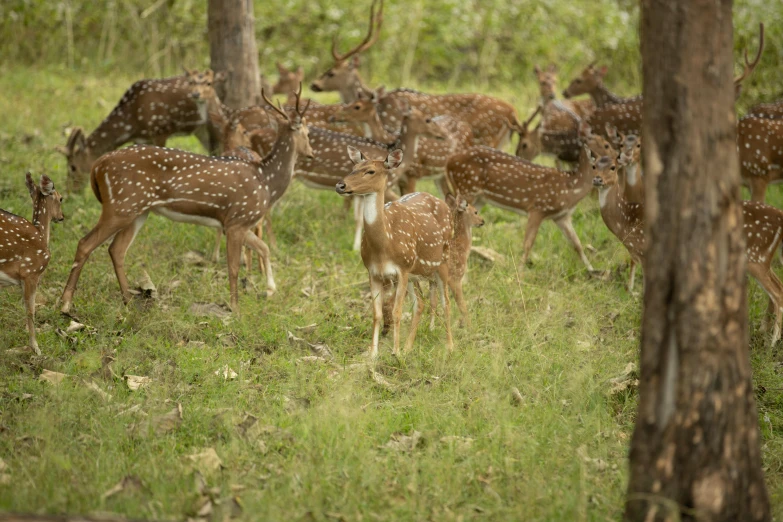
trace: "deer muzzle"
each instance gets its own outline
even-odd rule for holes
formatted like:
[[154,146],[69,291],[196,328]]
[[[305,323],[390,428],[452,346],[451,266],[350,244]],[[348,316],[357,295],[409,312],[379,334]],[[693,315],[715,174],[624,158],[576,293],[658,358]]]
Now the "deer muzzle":
[[346,183],[343,181],[336,183],[336,192],[341,195],[349,195],[350,193],[347,189]]
[[604,182],[603,178],[597,176],[593,178],[593,186],[597,187],[601,187],[604,186]]
[[312,83],[310,87],[312,91],[317,92],[322,92],[322,88],[319,83],[320,82],[316,81]]

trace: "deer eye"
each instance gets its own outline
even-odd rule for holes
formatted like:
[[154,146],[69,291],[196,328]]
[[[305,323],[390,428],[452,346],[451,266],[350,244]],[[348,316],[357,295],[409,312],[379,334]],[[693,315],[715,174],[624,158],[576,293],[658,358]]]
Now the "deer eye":
[[71,172],[75,172],[76,170],[76,166],[72,164],[71,166],[70,164],[70,168]]
[[354,109],[358,111],[359,109],[360,111],[361,107],[360,105],[356,105],[355,107],[354,105]]
[[528,148],[528,144],[527,143],[523,143],[522,147],[523,149],[527,149]]
[[328,71],[326,74],[326,76],[330,78],[333,77],[334,77],[335,73],[332,71]]
[[609,149],[609,145],[607,144],[605,144],[605,149]]
[[574,80],[574,81],[575,84],[579,84],[583,81],[579,78],[578,78]]
[[365,175],[371,175],[375,174],[375,171],[374,170],[370,170],[366,172],[365,171]]
[[614,171],[616,168],[615,166],[611,166],[610,170]]

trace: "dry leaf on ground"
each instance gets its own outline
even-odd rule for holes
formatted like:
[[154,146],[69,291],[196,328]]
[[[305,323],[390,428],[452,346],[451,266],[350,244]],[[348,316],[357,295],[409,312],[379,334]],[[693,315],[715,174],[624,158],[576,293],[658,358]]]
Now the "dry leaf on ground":
[[494,263],[503,261],[505,258],[503,255],[494,250],[490,248],[473,245],[471,248],[470,253],[476,255],[480,258],[489,262]]
[[609,380],[610,387],[607,393],[611,396],[612,395],[630,390],[636,389],[639,384],[637,367],[635,362],[629,362],[626,366],[622,374]]
[[151,379],[145,376],[125,375],[124,378],[128,387],[132,391],[136,391],[147,386],[151,383]]
[[56,372],[44,369],[39,376],[39,380],[47,382],[51,384],[56,385],[60,384],[68,375],[64,374],[65,373]]
[[440,442],[461,451],[467,450],[471,448],[474,441],[473,438],[452,435],[450,436],[445,436],[440,438]]
[[187,251],[182,257],[182,261],[186,264],[193,265],[202,266],[207,264],[207,260],[200,253],[193,251]]
[[93,381],[85,382],[85,386],[99,394],[104,401],[110,401],[112,398],[112,396],[106,392],[97,384]]
[[157,435],[162,435],[171,431],[178,429],[181,425],[183,421],[183,412],[181,404],[177,403],[176,407],[167,413],[165,414],[153,417],[150,422]]
[[205,449],[201,452],[190,455],[188,457],[202,473],[205,472],[212,472],[217,470],[224,465],[214,449],[210,447]]
[[223,318],[231,316],[231,311],[224,306],[213,303],[193,303],[189,309],[190,313],[197,316],[209,316]]
[[288,331],[287,336],[289,343],[303,347],[309,348],[314,354],[325,359],[331,359],[333,355],[327,344],[321,343],[310,343],[305,339],[295,336],[292,332]]
[[142,276],[139,281],[135,290],[131,290],[131,293],[135,293],[140,296],[145,298],[152,299],[157,299],[158,295],[158,292],[149,275],[146,271],[142,271]]
[[238,374],[232,369],[228,365],[225,365],[214,372],[214,374],[218,376],[222,376],[224,380],[233,380],[237,378]]
[[72,333],[80,331],[86,328],[86,325],[83,324],[72,319],[69,325],[66,329],[66,333]]
[[415,430],[410,435],[396,434],[398,433],[392,434],[390,439],[383,447],[383,448],[394,451],[403,452],[410,452],[419,447],[424,445],[424,440],[421,433]]
[[127,475],[114,486],[104,493],[101,498],[105,500],[113,496],[123,492],[133,493],[145,489],[143,484],[139,478],[133,475]]

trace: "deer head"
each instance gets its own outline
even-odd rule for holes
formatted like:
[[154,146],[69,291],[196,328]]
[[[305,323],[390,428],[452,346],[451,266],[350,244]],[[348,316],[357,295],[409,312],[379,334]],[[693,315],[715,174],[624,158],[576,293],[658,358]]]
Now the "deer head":
[[225,71],[214,73],[210,68],[202,72],[195,69],[190,70],[185,68],[186,76],[188,82],[191,88],[190,97],[198,103],[206,103],[206,101],[216,96],[215,85],[224,81],[227,75]]
[[541,151],[541,141],[537,129],[529,129],[533,119],[541,112],[541,106],[539,105],[530,117],[524,122],[514,128],[520,136],[519,142],[516,151],[516,156],[531,162]]
[[298,91],[294,93],[296,100],[295,106],[291,116],[283,110],[279,103],[276,107],[267,97],[262,89],[262,97],[267,104],[274,110],[287,125],[280,125],[278,133],[290,132],[293,136],[294,142],[294,148],[299,155],[309,158],[313,158],[314,154],[309,139],[309,134],[305,116],[310,104],[309,99],[303,110],[300,107],[302,85],[300,82]]
[[446,194],[446,202],[451,209],[454,216],[460,218],[463,224],[470,228],[471,227],[482,227],[486,221],[479,215],[478,210],[463,197],[457,193],[456,197],[450,194]]
[[557,79],[557,68],[555,64],[550,64],[546,71],[542,70],[537,64],[534,69],[539,85],[540,95],[543,102],[556,99]]
[[354,166],[350,174],[336,184],[336,192],[341,195],[354,195],[361,196],[385,191],[390,171],[399,167],[402,162],[403,154],[401,149],[392,150],[384,160],[372,160],[365,157],[362,152],[352,146],[348,146],[348,154]]
[[86,137],[81,127],[75,127],[71,132],[69,136],[65,147],[59,146],[55,149],[65,156],[68,167],[66,182],[69,191],[74,190],[78,190],[83,186],[87,176],[89,175],[92,165],[97,158],[88,146]]
[[331,50],[334,64],[311,85],[311,89],[316,92],[339,91],[344,94],[343,99],[351,99],[355,94],[355,85],[361,85],[361,80],[358,73],[359,61],[359,54],[369,48],[377,41],[382,23],[383,7],[383,0],[380,0],[380,5],[376,15],[375,8],[375,0],[373,0],[370,11],[369,28],[366,36],[361,43],[344,54],[339,54],[337,50],[337,35],[333,40]]
[[52,221],[61,222],[65,219],[62,210],[62,202],[63,198],[55,189],[54,182],[46,175],[42,175],[38,184],[35,183],[30,172],[26,172],[26,185],[31,197],[33,204],[33,217],[32,221],[33,225],[37,227],[41,224],[38,222],[48,216]]
[[615,161],[610,156],[602,156],[596,160],[589,148],[585,147],[588,155],[593,173],[593,186],[600,188],[608,188],[618,183],[617,166]]
[[296,91],[298,87],[304,80],[304,71],[302,66],[300,66],[295,70],[289,70],[278,61],[276,65],[279,74],[277,82],[272,88],[272,94],[278,95],[281,94],[287,94]]
[[568,98],[592,92],[596,88],[603,86],[603,80],[608,71],[607,65],[599,68],[595,68],[595,61],[585,68],[579,76],[573,80],[563,92],[563,97]]

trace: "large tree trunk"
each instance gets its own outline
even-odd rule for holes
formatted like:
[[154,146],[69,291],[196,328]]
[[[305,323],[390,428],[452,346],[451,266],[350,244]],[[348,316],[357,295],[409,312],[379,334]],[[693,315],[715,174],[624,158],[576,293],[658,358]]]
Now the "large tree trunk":
[[625,520],[650,522],[669,520],[770,521],[769,501],[761,469],[760,436],[749,367],[744,249],[732,77],[732,0],[643,0],[641,29],[644,82],[643,160],[646,188],[647,255],[642,335],[639,409],[630,452],[630,474]]
[[210,45],[211,67],[215,72],[226,71],[228,79],[222,86],[218,85],[218,93],[225,104],[234,109],[258,103],[260,90],[258,63],[258,55],[254,32],[253,0],[209,0],[208,9],[208,28]]

